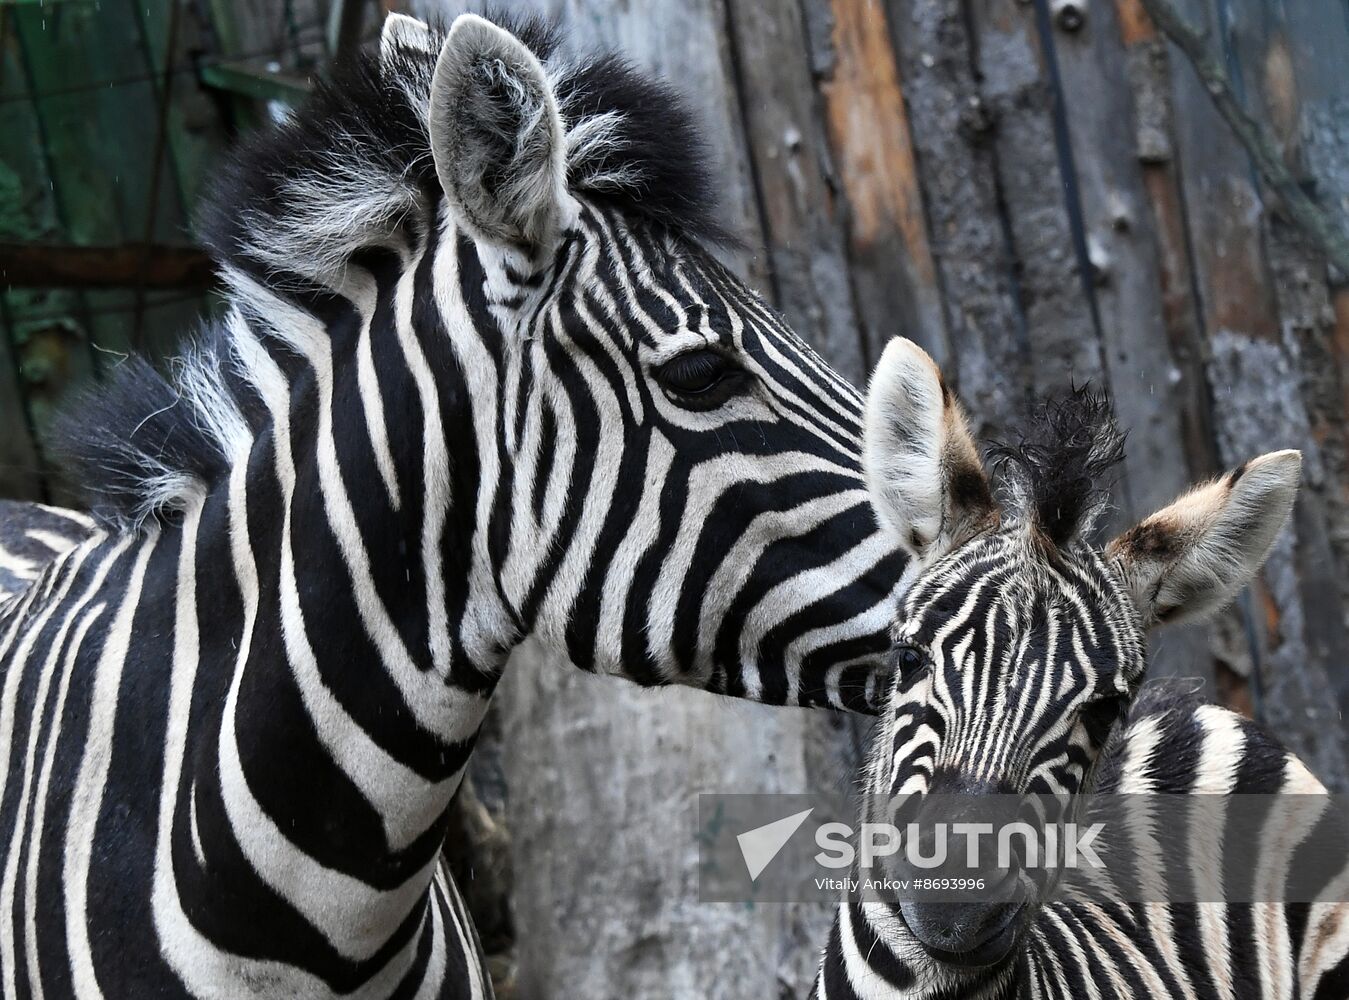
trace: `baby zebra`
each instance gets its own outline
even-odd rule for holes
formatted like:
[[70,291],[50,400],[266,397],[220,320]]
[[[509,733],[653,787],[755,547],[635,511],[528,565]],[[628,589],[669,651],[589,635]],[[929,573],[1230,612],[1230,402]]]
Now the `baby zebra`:
[[[1262,565],[1293,504],[1300,472],[1300,454],[1289,450],[1261,456],[1157,512],[1100,549],[1087,540],[1106,503],[1103,479],[1123,454],[1105,399],[1084,391],[1044,407],[1018,447],[1000,449],[1008,496],[1000,508],[960,411],[930,357],[902,339],[888,347],[873,378],[866,412],[865,471],[877,513],[914,557],[893,631],[896,678],[863,776],[867,796],[920,809],[937,794],[1052,794],[1079,809],[1086,791],[1166,794],[1325,793],[1304,765],[1258,727],[1217,706],[1138,694],[1145,671],[1145,631],[1155,623],[1199,619],[1228,602]],[[1050,894],[1012,864],[1000,901],[880,901],[851,897],[841,902],[812,994],[818,998],[1124,998],[1349,997],[1349,907],[1341,903],[1130,902],[1118,891],[1076,892],[1065,875]],[[1344,900],[1347,877],[1341,872],[1323,898]]]

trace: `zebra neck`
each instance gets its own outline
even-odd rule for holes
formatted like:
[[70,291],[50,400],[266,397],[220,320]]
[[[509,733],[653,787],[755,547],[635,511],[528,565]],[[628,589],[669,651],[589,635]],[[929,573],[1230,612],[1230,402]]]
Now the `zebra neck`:
[[200,859],[216,859],[206,893],[228,884],[231,864],[266,883],[317,929],[343,963],[376,963],[420,925],[445,828],[446,809],[463,773],[508,647],[504,625],[478,614],[478,633],[457,629],[449,613],[481,587],[446,568],[472,541],[454,534],[465,519],[453,507],[456,490],[474,487],[453,462],[443,428],[453,419],[454,391],[427,379],[432,364],[404,326],[412,282],[375,276],[365,284],[349,281],[342,300],[311,311],[258,289],[247,316],[238,309],[228,319],[235,354],[268,419],[197,516],[189,517],[199,577],[232,569],[232,600],[197,607],[203,672],[226,679],[213,754],[198,754],[193,782],[192,841]]
[[486,539],[500,472],[497,453],[496,334],[469,310],[459,289],[458,241],[448,237],[438,251],[371,254],[344,270],[340,285],[319,295],[278,294],[245,275],[230,276],[238,306],[229,318],[230,338],[251,392],[265,405],[264,429],[233,465],[247,465],[249,486],[277,492],[276,508],[291,511],[295,551],[304,553],[300,574],[336,578],[330,585],[351,593],[360,626],[385,661],[411,658],[421,674],[433,674],[447,686],[489,693],[522,629],[500,594]]

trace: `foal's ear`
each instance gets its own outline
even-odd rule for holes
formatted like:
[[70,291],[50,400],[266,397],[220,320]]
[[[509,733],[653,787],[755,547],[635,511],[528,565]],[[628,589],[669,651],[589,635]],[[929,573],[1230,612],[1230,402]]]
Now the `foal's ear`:
[[1188,493],[1112,541],[1106,548],[1146,624],[1200,619],[1224,606],[1259,570],[1288,518],[1297,492],[1301,463],[1300,451],[1288,450],[1262,455],[1231,472]]
[[441,49],[432,80],[429,107],[430,142],[438,177],[458,219],[478,238],[533,250],[550,247],[576,207],[566,185],[565,134],[553,89],[536,55],[513,34],[478,16],[465,13],[456,18]]
[[872,376],[866,405],[864,467],[867,486],[880,521],[895,533],[901,546],[918,558],[939,555],[997,521],[998,514],[984,469],[957,401],[947,388],[935,363],[920,347],[905,338],[896,338],[887,346]]

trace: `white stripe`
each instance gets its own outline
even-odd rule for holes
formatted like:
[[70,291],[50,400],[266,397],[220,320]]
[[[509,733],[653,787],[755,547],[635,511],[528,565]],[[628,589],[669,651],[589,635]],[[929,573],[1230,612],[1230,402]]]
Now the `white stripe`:
[[119,691],[132,636],[132,626],[148,563],[160,536],[155,529],[142,541],[121,603],[107,633],[95,671],[89,702],[89,720],[84,751],[72,793],[66,832],[62,879],[66,930],[72,986],[78,1000],[94,1000],[102,997],[92,956],[87,907],[88,878],[97,831],[97,825],[111,759]]
[[[357,359],[357,383],[367,430],[377,467],[391,507],[396,513],[401,507],[401,495],[385,421],[384,404],[381,387],[374,365],[373,353],[372,324],[377,307],[377,284],[373,279],[357,280],[364,273],[355,268],[348,268],[346,289],[361,318],[361,327],[356,351]],[[415,263],[408,261],[408,267],[415,272]]]

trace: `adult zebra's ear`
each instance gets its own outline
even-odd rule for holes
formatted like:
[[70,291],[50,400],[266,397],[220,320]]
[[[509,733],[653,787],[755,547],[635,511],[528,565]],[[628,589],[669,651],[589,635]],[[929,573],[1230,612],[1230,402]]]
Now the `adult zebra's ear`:
[[997,521],[998,513],[983,466],[958,403],[946,386],[936,363],[913,341],[897,337],[887,346],[872,376],[866,406],[864,464],[867,486],[880,521],[894,532],[900,544],[917,558],[927,558],[939,555]]
[[476,15],[464,14],[456,18],[442,47],[432,79],[428,113],[431,149],[439,181],[459,220],[478,238],[533,250],[550,247],[576,207],[566,185],[565,134],[554,91],[539,60],[527,46],[508,31]]
[[1262,455],[1227,474],[1188,493],[1113,540],[1106,551],[1147,625],[1200,619],[1223,607],[1251,580],[1266,559],[1294,504],[1300,476],[1301,453],[1293,449]]

